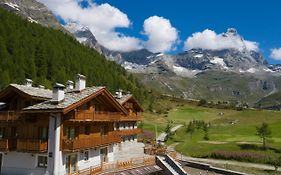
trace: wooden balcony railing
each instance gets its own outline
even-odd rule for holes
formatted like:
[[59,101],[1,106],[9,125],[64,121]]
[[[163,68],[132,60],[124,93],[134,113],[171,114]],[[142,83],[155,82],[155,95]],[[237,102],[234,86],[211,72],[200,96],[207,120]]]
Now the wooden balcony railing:
[[84,175],[88,174],[93,175],[106,174],[110,174],[114,172],[119,172],[127,169],[131,169],[145,166],[149,166],[154,165],[156,164],[155,157],[156,156],[151,156],[149,157],[139,157],[123,161],[118,161],[113,163],[109,163],[103,164],[99,166],[96,166],[81,170],[74,174],[77,175]]
[[138,121],[142,120],[142,117],[138,114],[133,114],[129,115],[126,115],[128,116],[123,115],[120,117],[120,121]]
[[70,120],[75,121],[120,121],[120,118],[121,114],[117,112],[101,112],[81,111],[77,110],[73,116],[72,115]]
[[119,131],[121,136],[133,135],[140,134],[141,133],[141,129],[137,128],[133,129],[127,129],[121,130]]
[[0,139],[0,151],[8,151],[16,149],[16,145],[17,145],[16,139]]
[[138,121],[142,119],[140,115],[133,114],[125,116],[118,112],[114,112],[98,111],[92,111],[76,110],[74,114],[70,117],[70,121],[96,121],[100,122],[105,121],[113,121],[111,122],[118,121]]
[[15,121],[19,119],[20,113],[21,112],[15,111],[0,111],[0,121],[7,121],[5,122],[10,121]]
[[120,113],[116,112],[106,112],[96,111],[94,115],[94,121],[120,121],[120,117],[122,116]]
[[47,140],[35,139],[17,139],[17,151],[28,152],[46,152],[48,148]]
[[97,147],[114,143],[121,142],[121,138],[119,133],[117,132],[110,132],[112,133],[108,133],[108,135],[101,136],[95,137],[78,138],[73,140],[68,140],[64,139],[62,142],[62,150],[65,151],[71,151],[75,150],[84,149],[90,148]]

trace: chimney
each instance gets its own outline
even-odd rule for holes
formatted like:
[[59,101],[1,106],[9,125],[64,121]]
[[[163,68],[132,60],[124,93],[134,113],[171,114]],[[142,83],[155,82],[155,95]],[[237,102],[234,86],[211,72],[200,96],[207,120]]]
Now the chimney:
[[120,99],[121,99],[123,95],[122,94],[122,90],[120,89],[117,91],[116,92],[117,98]]
[[26,79],[25,81],[25,85],[29,87],[32,87],[32,82],[34,82],[30,79]]
[[84,90],[86,86],[86,77],[85,76],[81,74],[77,74],[76,82],[75,85],[75,89],[79,91]]
[[74,82],[70,80],[68,80],[66,84],[66,89],[69,90],[73,90],[74,86]]
[[65,95],[64,88],[65,90],[65,86],[59,83],[56,83],[53,87],[52,101],[57,102],[59,102],[63,100]]

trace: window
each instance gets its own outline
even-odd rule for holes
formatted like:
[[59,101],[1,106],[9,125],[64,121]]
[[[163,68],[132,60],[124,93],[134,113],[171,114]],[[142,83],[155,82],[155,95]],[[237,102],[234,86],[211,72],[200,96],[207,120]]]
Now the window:
[[90,135],[91,131],[91,126],[90,125],[86,125],[85,128],[85,133],[86,135]]
[[11,130],[11,136],[12,138],[16,138],[17,136],[17,128],[16,127],[12,127]]
[[39,138],[44,140],[48,139],[48,128],[44,127],[40,127],[39,130]]
[[106,146],[105,148],[101,148],[100,151],[101,158],[102,162],[107,162],[108,158],[108,151]]
[[100,132],[101,136],[109,134],[108,133],[108,131],[106,127],[105,126],[101,126],[100,128]]
[[38,156],[38,158],[37,167],[46,168],[47,166],[47,156]]
[[70,154],[72,155],[67,155],[66,158],[66,164],[65,166],[67,174],[71,174],[76,172],[77,170],[77,154]]
[[0,138],[4,138],[5,130],[5,128],[4,127],[0,127]]
[[79,130],[78,126],[75,130],[75,128],[76,127],[66,127],[65,133],[66,132],[67,139],[71,140],[75,139],[76,135],[76,131],[74,130],[80,131]]
[[88,161],[89,159],[89,151],[85,151],[84,154],[84,161]]

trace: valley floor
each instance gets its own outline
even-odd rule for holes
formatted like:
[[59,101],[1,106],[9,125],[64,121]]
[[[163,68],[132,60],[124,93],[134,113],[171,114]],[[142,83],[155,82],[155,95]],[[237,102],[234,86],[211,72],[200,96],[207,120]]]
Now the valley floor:
[[[157,135],[165,130],[168,124],[172,127],[179,125],[184,125],[171,135],[165,144],[170,145],[177,143],[175,150],[185,156],[189,157],[206,158],[212,163],[218,163],[223,169],[225,165],[235,170],[239,171],[239,168],[250,172],[251,167],[241,165],[251,165],[251,163],[256,163],[256,166],[264,168],[266,170],[257,169],[253,174],[277,174],[273,171],[274,167],[268,164],[271,161],[281,156],[281,112],[276,111],[258,110],[244,110],[240,111],[223,109],[207,108],[189,104],[179,104],[171,106],[169,110],[156,113],[144,113],[144,117],[143,128],[151,137],[155,136],[155,132],[157,131]],[[256,134],[256,127],[260,125],[264,122],[268,123],[270,129],[272,133],[270,139],[267,144],[268,148],[266,151],[262,149],[261,139]],[[191,137],[186,131],[188,123],[194,120],[201,120],[210,124],[210,126],[208,134],[209,140],[204,140],[204,132],[200,129],[195,129],[195,130]],[[213,157],[214,153],[231,154],[232,157],[225,157],[225,159],[235,159],[243,162],[238,162],[238,164],[229,163],[230,160],[221,160],[213,161],[213,158],[220,159],[219,157]],[[166,107],[170,105],[169,103],[165,103]],[[260,165],[260,163],[268,165]]]

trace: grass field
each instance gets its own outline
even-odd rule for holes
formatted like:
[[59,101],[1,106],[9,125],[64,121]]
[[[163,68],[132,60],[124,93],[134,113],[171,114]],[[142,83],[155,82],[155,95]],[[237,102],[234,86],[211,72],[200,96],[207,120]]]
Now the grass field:
[[[193,105],[186,104],[182,105],[178,105],[164,114],[154,114],[144,113],[144,129],[154,132],[156,124],[159,131],[163,131],[167,125],[167,121],[172,121],[172,126],[178,124],[187,124],[193,120],[203,120],[206,122],[210,122],[211,126],[209,130],[209,140],[207,141],[203,139],[204,134],[202,130],[195,130],[195,131],[191,138],[186,131],[186,127],[182,127],[173,135],[168,139],[167,144],[171,144],[177,142],[176,150],[186,155],[197,157],[207,157],[214,152],[218,151],[231,152],[237,152],[241,153],[252,154],[260,159],[255,162],[267,163],[267,157],[276,157],[281,156],[280,152],[281,150],[281,112],[262,110],[245,110],[241,111],[220,109],[200,107]],[[260,126],[262,122],[267,122],[272,132],[272,136],[268,144],[269,148],[266,151],[261,149],[261,139],[256,134],[256,126]]]

